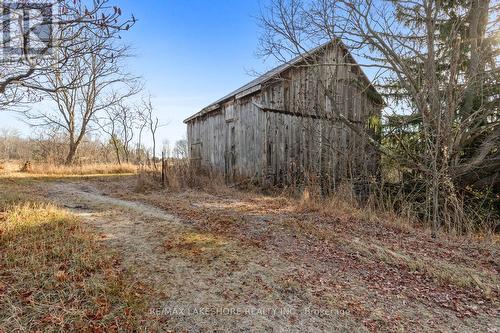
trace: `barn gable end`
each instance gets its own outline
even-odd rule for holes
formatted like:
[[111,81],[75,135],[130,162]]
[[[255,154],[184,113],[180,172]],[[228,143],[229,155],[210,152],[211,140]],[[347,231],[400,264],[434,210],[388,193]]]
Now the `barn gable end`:
[[[263,184],[290,184],[313,178],[326,187],[333,187],[341,179],[364,176],[376,173],[379,157],[366,141],[339,121],[334,120],[334,113],[339,112],[351,121],[361,124],[367,124],[371,116],[380,117],[381,99],[358,65],[344,65],[347,61],[353,64],[353,59],[341,44],[328,44],[312,52],[306,60],[296,59],[267,73],[221,99],[185,120],[188,130],[189,157],[193,163],[223,174],[229,183],[244,178],[251,178]],[[328,95],[326,89],[335,89],[333,102]]]

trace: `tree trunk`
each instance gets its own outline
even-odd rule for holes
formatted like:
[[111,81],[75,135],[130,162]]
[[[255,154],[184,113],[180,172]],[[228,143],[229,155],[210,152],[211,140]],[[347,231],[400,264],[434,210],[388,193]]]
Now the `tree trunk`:
[[469,83],[466,87],[464,101],[462,108],[462,115],[464,118],[469,116],[473,112],[474,104],[474,99],[481,94],[481,85],[482,79],[481,75],[485,71],[483,58],[484,44],[483,46],[488,19],[489,0],[476,0],[472,2],[469,14],[469,26],[470,34],[469,38],[470,44],[470,60],[467,73]]
[[116,140],[113,136],[112,139],[113,145],[115,149],[116,158],[119,165],[121,165],[121,162],[119,148]]
[[153,152],[152,157],[153,161],[154,169],[157,170],[156,159],[155,160],[156,144],[155,134],[153,131],[153,137],[152,135],[153,141],[152,139],[153,143]]
[[141,150],[142,142],[142,134],[144,127],[145,126],[141,126],[139,132],[138,144],[137,155],[137,161],[139,165],[142,163],[142,154]]
[[78,145],[74,143],[71,143],[69,147],[69,151],[66,158],[65,164],[68,165],[72,165],[74,162],[76,156]]
[[119,150],[115,145],[115,152],[117,160],[117,162],[120,166],[121,165],[121,161],[119,151]]
[[124,147],[124,151],[125,159],[126,163],[129,163],[129,154],[130,156],[129,150],[127,146]]

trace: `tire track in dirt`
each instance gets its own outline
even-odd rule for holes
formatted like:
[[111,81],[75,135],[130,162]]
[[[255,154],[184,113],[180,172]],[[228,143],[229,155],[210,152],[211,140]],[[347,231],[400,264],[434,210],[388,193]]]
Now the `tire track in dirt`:
[[[326,314],[313,315],[303,310],[307,308],[318,314],[321,304],[313,304],[307,290],[298,292],[296,286],[286,278],[303,268],[281,258],[230,239],[226,239],[209,234],[202,234],[188,223],[154,206],[138,202],[114,198],[104,195],[90,185],[81,183],[56,182],[43,185],[48,199],[71,210],[101,234],[103,241],[120,253],[124,264],[141,282],[152,288],[151,303],[152,308],[164,307],[184,309],[184,313],[179,316],[158,316],[158,327],[163,330],[167,327],[176,331],[208,331],[219,330],[235,332],[296,332],[367,331],[358,318],[347,315],[330,303]],[[201,245],[194,243],[179,243],[179,239],[201,240]],[[209,312],[193,315],[192,311],[204,310]]]
[[[463,290],[455,290],[452,284],[444,288],[428,277],[405,266],[388,263],[370,250],[377,249],[377,242],[371,244],[372,237],[346,229],[361,221],[354,221],[331,224],[313,215],[305,221],[300,221],[304,216],[292,215],[284,203],[278,204],[276,199],[258,196],[250,197],[247,192],[215,193],[188,190],[184,192],[154,191],[147,194],[134,193],[131,185],[105,182],[95,184],[110,195],[148,203],[165,210],[187,221],[198,230],[223,236],[245,245],[260,248],[264,257],[277,257],[289,263],[291,268],[282,278],[290,295],[302,297],[306,295],[308,303],[317,303],[324,307],[333,304],[338,308],[348,308],[353,316],[371,330],[381,330],[424,331],[428,330],[451,331],[463,331],[490,330],[497,325],[499,319],[494,317],[494,304],[482,302],[476,304],[478,297],[464,298]],[[333,239],[324,239],[331,230]],[[473,311],[468,315],[463,315],[469,308]],[[460,306],[467,306],[464,311]]]

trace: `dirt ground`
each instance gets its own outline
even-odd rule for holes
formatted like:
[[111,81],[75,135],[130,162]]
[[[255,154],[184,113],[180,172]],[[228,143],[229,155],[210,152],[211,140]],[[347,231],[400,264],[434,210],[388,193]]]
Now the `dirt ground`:
[[47,198],[73,211],[100,234],[103,242],[121,253],[125,267],[139,280],[150,288],[150,310],[159,331],[188,332],[302,332],[424,331],[497,332],[500,325],[498,243],[471,238],[461,239],[443,235],[437,239],[430,238],[427,231],[385,223],[374,223],[353,218],[350,214],[327,215],[297,210],[293,200],[227,189],[212,193],[190,190],[175,192],[160,190],[145,194],[134,193],[135,179],[131,176],[111,179],[66,180],[37,183],[37,189]]

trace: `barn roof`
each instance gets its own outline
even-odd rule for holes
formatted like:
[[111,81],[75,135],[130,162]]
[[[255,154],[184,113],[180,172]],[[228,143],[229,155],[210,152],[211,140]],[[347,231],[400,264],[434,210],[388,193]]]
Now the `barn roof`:
[[[220,108],[220,104],[235,97],[242,97],[251,94],[260,90],[262,84],[276,77],[283,72],[304,60],[304,55],[300,55],[287,62],[271,70],[221,98],[184,120],[184,124],[188,122]],[[347,51],[353,62],[359,69],[359,71],[369,85],[370,88],[374,93],[375,98],[380,101],[383,99],[370,82],[368,78],[361,68],[354,59],[344,44],[340,41],[339,46]],[[313,49],[308,52],[310,56],[334,42],[330,41]]]

